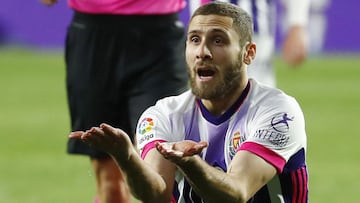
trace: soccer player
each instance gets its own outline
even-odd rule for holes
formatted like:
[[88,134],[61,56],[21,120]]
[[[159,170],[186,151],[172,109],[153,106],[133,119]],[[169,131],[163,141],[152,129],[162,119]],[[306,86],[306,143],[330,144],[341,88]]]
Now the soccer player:
[[308,180],[306,164],[306,140],[305,123],[302,111],[295,99],[280,90],[263,85],[248,77],[247,72],[248,67],[255,58],[257,48],[252,39],[253,27],[251,17],[239,7],[233,4],[222,2],[214,2],[198,7],[189,22],[186,46],[186,58],[191,87],[191,90],[177,96],[168,97],[158,101],[156,105],[149,108],[140,117],[137,129],[137,150],[124,131],[106,124],[91,128],[85,132],[79,131],[70,133],[69,138],[82,140],[100,149],[105,150],[116,160],[120,168],[126,175],[131,190],[135,196],[145,203],[167,203],[171,202],[186,203],[214,202],[239,203],[251,202],[256,203],[293,203],[306,203],[308,198]]
[[[185,29],[178,17],[178,12],[185,7],[186,0],[68,0],[69,7],[74,10],[74,15],[68,28],[67,32],[65,53],[66,67],[66,77],[68,100],[71,118],[71,127],[72,131],[85,130],[93,126],[97,126],[104,122],[122,128],[133,140],[137,122],[142,112],[148,107],[155,104],[158,99],[183,92],[188,89],[184,52],[185,48]],[[90,157],[96,179],[97,195],[95,202],[108,203],[130,203],[132,199],[122,173],[108,154],[101,150],[96,149],[79,140],[70,139],[67,147],[68,153],[85,155]],[[45,4],[50,6],[57,2],[57,0],[40,0]]]
[[[282,0],[278,1],[274,0],[221,0],[223,1],[230,2],[239,6],[249,13],[253,20],[254,24],[254,34],[253,38],[259,48],[257,55],[257,59],[251,64],[248,73],[250,78],[254,78],[258,81],[270,86],[275,87],[276,85],[276,79],[273,64],[273,58],[275,54],[275,48],[276,32],[277,26],[281,28],[282,42],[282,50],[281,50],[284,61],[291,66],[295,67],[298,66],[304,62],[306,58],[308,50],[307,27],[309,18],[310,8],[310,0]],[[188,0],[190,13],[199,6],[207,2],[211,2],[211,0]],[[281,10],[275,3],[282,5]],[[280,13],[283,15],[276,15]]]

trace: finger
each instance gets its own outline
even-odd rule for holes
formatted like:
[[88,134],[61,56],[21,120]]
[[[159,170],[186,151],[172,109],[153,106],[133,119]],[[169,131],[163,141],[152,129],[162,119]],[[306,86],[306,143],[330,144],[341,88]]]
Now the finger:
[[173,157],[179,157],[180,158],[184,156],[184,152],[179,151],[175,151],[173,150],[168,153]]
[[73,131],[75,132],[71,132],[68,136],[70,138],[77,139],[81,139],[81,138],[84,133],[83,131]]
[[159,153],[164,154],[166,154],[167,153],[165,145],[165,143],[156,142],[155,145],[155,146]]
[[106,135],[106,134],[101,128],[95,127],[93,127],[87,131],[86,130],[86,134],[93,136],[95,135],[98,136],[105,137]]
[[172,149],[172,145],[168,143],[164,143],[156,142],[155,144],[156,148],[160,154],[161,154],[167,158],[170,154],[171,150],[172,151],[171,147]]
[[185,156],[191,156],[196,154],[200,154],[204,148],[206,148],[208,145],[208,143],[204,141],[201,141],[201,142],[194,144],[192,147],[185,151],[184,157]]
[[201,152],[204,148],[208,147],[208,143],[203,141],[195,145],[193,149],[194,149],[194,152],[198,153],[202,153]]
[[101,143],[112,142],[112,140],[102,129],[95,127],[94,127],[87,131],[86,131],[82,137],[82,139],[88,141],[86,142],[91,142],[93,144],[97,144]]
[[198,146],[200,146],[204,148],[208,147],[208,142],[204,141],[202,141],[198,143]]
[[114,137],[118,137],[120,135],[124,136],[125,134],[128,138],[128,136],[123,130],[116,128],[113,127],[107,124],[104,123],[100,125],[100,129],[104,131],[104,132],[110,136]]
[[168,158],[173,157],[182,157],[184,156],[184,152],[180,151],[174,150],[174,143],[161,143],[159,144],[158,144],[160,151],[160,153],[164,155],[164,157],[168,159]]

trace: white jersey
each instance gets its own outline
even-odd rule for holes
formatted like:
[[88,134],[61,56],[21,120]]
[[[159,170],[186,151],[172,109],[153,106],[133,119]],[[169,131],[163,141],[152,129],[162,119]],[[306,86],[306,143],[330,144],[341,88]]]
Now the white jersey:
[[[306,135],[303,114],[296,100],[279,90],[262,85],[254,80],[250,79],[246,89],[233,106],[220,116],[214,116],[209,113],[200,100],[193,95],[190,90],[178,96],[168,97],[158,101],[156,105],[147,109],[140,118],[137,130],[137,144],[143,159],[149,150],[154,148],[155,142],[173,142],[185,140],[206,141],[210,144],[201,154],[202,158],[211,166],[227,171],[229,164],[236,153],[240,150],[244,150],[254,153],[274,166],[277,170],[277,176],[255,194],[250,202],[257,203],[272,202],[295,202],[300,203],[307,202],[307,191],[308,181],[305,161],[306,143]],[[181,174],[177,172],[174,194],[175,202],[184,203],[202,202]]]

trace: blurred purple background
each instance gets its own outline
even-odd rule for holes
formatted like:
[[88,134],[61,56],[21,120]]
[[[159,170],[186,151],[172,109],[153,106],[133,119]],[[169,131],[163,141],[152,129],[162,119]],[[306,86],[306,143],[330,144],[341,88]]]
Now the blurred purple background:
[[[46,7],[37,0],[10,0],[8,1],[3,1],[0,10],[0,45],[11,44],[43,48],[63,48],[66,29],[71,17],[72,11],[66,6],[66,0],[62,0],[56,5],[52,7]],[[356,0],[349,0],[345,1],[337,0],[313,0],[315,3],[310,21],[311,25],[310,33],[313,33],[311,40],[314,47],[314,52],[331,52],[360,53],[360,14],[359,16],[360,1]],[[187,22],[187,9],[180,15],[184,21]],[[319,9],[319,14],[315,11]],[[322,26],[324,30],[321,30]]]

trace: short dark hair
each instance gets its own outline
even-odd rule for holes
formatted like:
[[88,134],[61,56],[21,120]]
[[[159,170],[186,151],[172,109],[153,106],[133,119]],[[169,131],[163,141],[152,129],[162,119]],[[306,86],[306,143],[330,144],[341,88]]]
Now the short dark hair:
[[229,17],[233,19],[233,24],[234,28],[239,35],[240,37],[240,44],[241,46],[245,45],[246,42],[252,42],[253,30],[253,22],[249,14],[244,10],[238,6],[234,4],[226,2],[210,2],[199,7],[193,14],[190,20],[191,21],[195,16],[202,15],[216,15]]

